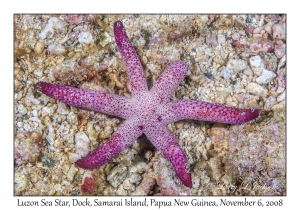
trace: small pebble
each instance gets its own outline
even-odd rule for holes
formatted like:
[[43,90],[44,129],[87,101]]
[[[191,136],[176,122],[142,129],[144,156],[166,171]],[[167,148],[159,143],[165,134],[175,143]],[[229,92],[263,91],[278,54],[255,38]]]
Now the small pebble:
[[112,129],[111,125],[106,125],[103,131],[101,133],[100,131],[100,136],[98,136],[102,139],[106,139],[110,137],[113,131],[113,127]]
[[254,73],[254,74],[258,75],[262,75],[261,74],[265,66],[263,59],[258,55],[256,56],[252,56],[249,61],[250,61],[250,65]]
[[224,44],[226,42],[226,38],[224,34],[218,34],[217,36],[217,40],[220,45]]
[[81,32],[78,36],[78,41],[82,44],[91,44],[93,42],[93,38],[91,33],[89,32]]
[[78,132],[75,136],[75,149],[76,153],[83,157],[88,155],[90,151],[90,140],[87,135],[83,132]]
[[44,125],[48,126],[47,127],[51,125],[51,120],[49,116],[48,115],[44,117],[43,120]]
[[19,105],[18,106],[18,112],[22,115],[28,114],[27,113],[27,108],[23,106],[25,105],[21,104]]
[[228,62],[226,67],[231,70],[233,70],[237,72],[242,70],[246,69],[247,65],[247,62],[241,59],[230,59]]
[[23,127],[23,122],[17,122],[17,126],[20,128]]
[[142,178],[143,177],[139,174],[137,173],[133,173],[129,176],[129,180],[131,184],[132,183],[136,185],[137,185],[141,182]]
[[37,42],[34,48],[34,52],[37,54],[41,54],[44,49],[45,46],[44,41],[41,40]]
[[107,32],[103,32],[100,36],[100,40],[99,44],[103,47],[110,43],[112,40],[112,39],[108,33]]
[[43,72],[41,71],[34,71],[34,74],[39,77],[41,77],[43,74]]
[[279,112],[285,109],[286,106],[285,101],[284,101],[280,102],[280,103],[273,106],[272,109],[273,112]]
[[243,70],[243,73],[248,76],[251,76],[252,78],[253,74],[253,73],[250,67],[248,65],[247,68]]
[[286,91],[282,92],[277,98],[277,102],[281,102],[281,101],[285,100],[286,96]]
[[14,181],[15,185],[14,184],[15,191],[19,192],[25,190],[28,186],[28,179],[26,175],[22,173],[18,172],[16,174],[15,172],[15,177]]
[[32,103],[36,105],[40,103],[41,102],[37,99],[32,97],[29,97],[29,99]]
[[142,161],[140,161],[136,163],[130,167],[129,171],[135,173],[141,173],[148,170],[149,166],[144,162]]
[[57,113],[64,115],[66,115],[70,112],[69,109],[65,103],[58,103]]
[[32,115],[33,117],[37,117],[37,110],[33,109],[35,110],[32,110]]
[[275,45],[274,50],[274,52],[277,57],[278,58],[282,58],[286,53],[286,44],[278,44],[280,45]]
[[77,125],[76,124],[78,123],[78,119],[77,115],[73,112],[70,112],[67,116],[67,121],[71,124]]
[[273,37],[274,39],[285,40],[286,38],[286,33],[285,35],[286,28],[286,24],[284,23],[279,23],[277,24],[276,24],[272,27],[273,31]]
[[110,174],[107,176],[107,180],[112,186],[116,188],[117,187],[126,179],[128,175],[127,168],[128,167],[121,165],[119,165],[117,166],[111,170]]
[[236,32],[232,35],[232,39],[235,40],[239,40],[240,39],[240,35]]
[[74,177],[78,171],[79,170],[75,167],[74,163],[69,170],[67,175],[67,179],[72,182],[74,179]]
[[268,110],[272,110],[271,109],[277,102],[276,103],[276,98],[273,96],[271,96],[266,100],[265,104],[264,109],[270,111]]
[[268,92],[267,89],[256,83],[249,83],[247,87],[246,88],[247,91],[255,95],[262,96],[262,97],[266,97]]
[[270,81],[276,77],[276,74],[274,72],[264,69],[263,69],[262,73],[256,80],[257,83],[262,84],[266,84],[270,82]]
[[92,141],[96,141],[97,139],[96,131],[93,127],[93,124],[89,122],[87,124],[87,130],[89,137]]
[[148,150],[149,151],[146,151],[144,156],[146,160],[150,161],[151,157],[153,156],[152,151]]
[[[124,182],[123,186],[125,190],[128,190],[132,192],[135,190],[135,186],[131,183],[130,182],[128,178],[124,181]],[[120,194],[123,195],[125,194]]]
[[48,136],[47,134],[46,139],[50,145],[53,145],[54,143],[55,136],[55,132],[52,126],[49,126],[48,129]]
[[24,124],[23,128],[24,128],[25,131],[29,131],[31,127],[30,126],[29,124]]

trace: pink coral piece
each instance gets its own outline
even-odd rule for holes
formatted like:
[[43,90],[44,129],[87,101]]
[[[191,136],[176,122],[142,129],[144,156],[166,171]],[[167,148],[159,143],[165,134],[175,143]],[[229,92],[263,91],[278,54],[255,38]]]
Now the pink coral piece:
[[233,40],[232,43],[233,46],[239,48],[243,51],[247,50],[247,51],[255,53],[264,52],[273,52],[274,50],[274,43],[271,41],[258,38],[251,38],[247,39],[243,38],[244,39],[237,40]]
[[86,22],[88,22],[88,15],[77,15],[69,14],[64,17],[65,21],[66,21],[71,24],[76,25],[81,25]]
[[191,100],[179,100],[172,102],[168,101],[174,91],[186,74],[188,69],[185,63],[181,61],[175,61],[161,75],[152,89],[148,91],[146,80],[141,64],[135,51],[128,38],[121,20],[114,23],[114,32],[117,45],[120,51],[126,67],[129,76],[132,94],[132,99],[128,99],[117,95],[90,90],[79,89],[70,87],[42,82],[37,83],[38,89],[48,96],[65,103],[75,106],[89,109],[120,117],[126,119],[123,123],[111,137],[107,142],[103,144],[88,156],[76,161],[77,166],[88,169],[96,168],[106,163],[132,144],[143,132],[153,144],[172,164],[178,176],[184,185],[191,188],[192,186],[192,181],[188,163],[185,154],[181,148],[179,142],[167,128],[166,124],[183,119],[189,119],[219,122],[233,124],[246,122],[256,118],[259,114],[259,110],[253,109],[240,109],[227,107],[223,105]]

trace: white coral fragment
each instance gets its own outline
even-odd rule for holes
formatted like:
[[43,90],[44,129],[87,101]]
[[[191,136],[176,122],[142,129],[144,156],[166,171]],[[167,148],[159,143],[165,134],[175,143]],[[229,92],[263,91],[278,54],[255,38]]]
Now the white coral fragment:
[[92,44],[94,42],[93,39],[92,34],[89,32],[81,32],[78,36],[78,41],[82,44]]
[[251,68],[254,73],[254,74],[259,75],[261,75],[263,70],[265,67],[265,65],[263,59],[258,55],[256,56],[252,56],[249,60]]
[[75,136],[75,147],[76,153],[80,155],[82,157],[87,156],[89,154],[90,150],[90,140],[87,135],[83,132],[78,132]]
[[48,35],[51,38],[56,30],[59,31],[65,31],[66,29],[67,23],[63,20],[60,19],[56,17],[49,18],[47,26],[45,27],[39,35],[39,38],[43,40],[47,38]]
[[270,82],[270,81],[276,77],[276,74],[273,72],[266,69],[263,69],[261,76],[259,76],[256,80],[257,83],[262,84],[266,84]]

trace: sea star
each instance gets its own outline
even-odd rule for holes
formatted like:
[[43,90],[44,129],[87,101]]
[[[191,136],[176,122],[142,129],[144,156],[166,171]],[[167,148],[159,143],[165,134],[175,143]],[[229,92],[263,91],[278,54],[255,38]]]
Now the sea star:
[[161,75],[152,89],[148,91],[146,80],[142,67],[135,50],[131,44],[121,21],[114,22],[114,30],[115,40],[124,62],[127,69],[130,82],[132,97],[131,99],[116,95],[92,90],[80,89],[56,84],[52,84],[44,82],[38,82],[37,86],[39,90],[48,96],[70,105],[85,108],[126,119],[120,127],[113,134],[109,140],[100,146],[93,152],[87,156],[74,162],[77,166],[87,169],[97,168],[106,163],[132,144],[143,132],[152,143],[172,164],[176,173],[184,185],[191,188],[192,184],[191,175],[186,157],[177,140],[166,126],[169,123],[184,119],[202,120],[232,124],[237,124],[246,122],[256,118],[259,114],[259,110],[253,109],[241,109],[228,107],[224,105],[205,102],[194,100],[180,100],[169,102],[170,97],[186,74],[188,69],[185,63],[179,60],[172,63]]

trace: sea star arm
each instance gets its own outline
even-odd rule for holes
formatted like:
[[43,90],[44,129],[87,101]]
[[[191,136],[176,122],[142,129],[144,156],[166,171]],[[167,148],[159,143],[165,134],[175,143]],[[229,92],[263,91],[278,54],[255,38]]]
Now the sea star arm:
[[170,131],[164,126],[152,126],[147,128],[146,128],[144,132],[147,137],[153,144],[157,149],[161,151],[164,156],[165,157],[170,161],[174,168],[176,173],[184,185],[191,188],[192,186],[191,176],[188,163],[185,154],[181,148],[178,142],[178,141]]
[[159,102],[160,103],[166,103],[174,92],[183,78],[184,78],[188,70],[188,69],[185,63],[179,60],[170,64],[170,65],[160,76],[150,91],[151,94],[155,96],[155,97]]
[[162,110],[160,110],[163,123],[169,123],[184,119],[188,119],[199,120],[232,124],[240,124],[254,119],[259,116],[260,111],[256,109],[243,109],[228,107],[222,104],[214,104],[207,102],[192,100],[179,100],[172,102],[168,103]]
[[100,146],[90,154],[87,156],[81,159],[76,161],[75,164],[80,167],[86,169],[90,169],[99,167],[106,163],[110,160],[115,157],[121,152],[130,146],[142,133],[142,131],[138,128],[137,123],[136,123],[131,120],[126,120],[113,134],[109,140],[105,143]]
[[146,91],[148,90],[146,80],[141,63],[135,50],[131,44],[121,21],[116,21],[114,24],[114,32],[116,43],[121,54],[126,67],[130,82],[132,95],[134,96],[139,94],[142,91]]
[[88,109],[108,114],[109,115],[117,116],[123,118],[127,118],[130,112],[130,100],[124,97],[112,94],[97,91],[93,90],[83,89],[74,88],[74,87],[60,85],[43,82],[38,82],[36,85],[39,90],[48,96],[62,102],[70,105]]

